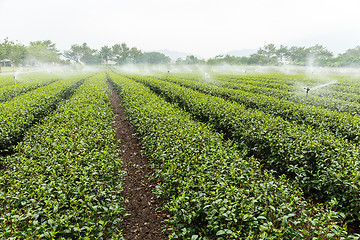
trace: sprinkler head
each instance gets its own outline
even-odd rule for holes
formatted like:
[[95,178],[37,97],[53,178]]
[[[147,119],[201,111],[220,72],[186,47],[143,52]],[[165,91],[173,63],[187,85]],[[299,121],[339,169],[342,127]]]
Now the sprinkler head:
[[307,94],[310,90],[310,89],[311,88],[308,87],[304,88],[306,91]]

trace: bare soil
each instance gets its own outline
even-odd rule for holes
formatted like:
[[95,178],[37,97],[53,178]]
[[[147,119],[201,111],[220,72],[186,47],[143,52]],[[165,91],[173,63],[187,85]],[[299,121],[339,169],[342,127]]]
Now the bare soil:
[[163,222],[169,214],[161,209],[162,201],[156,197],[153,191],[157,181],[147,178],[151,175],[152,171],[149,167],[147,155],[142,154],[140,141],[135,135],[135,131],[130,122],[126,120],[126,115],[122,103],[113,86],[109,84],[112,94],[110,99],[115,115],[115,119],[113,127],[116,132],[116,138],[120,140],[120,157],[124,164],[122,170],[127,172],[123,181],[123,189],[122,196],[125,200],[124,207],[128,216],[126,216],[120,224],[120,229],[123,229],[123,235],[127,240],[144,239],[168,239],[168,232],[164,233],[162,229],[165,225]]

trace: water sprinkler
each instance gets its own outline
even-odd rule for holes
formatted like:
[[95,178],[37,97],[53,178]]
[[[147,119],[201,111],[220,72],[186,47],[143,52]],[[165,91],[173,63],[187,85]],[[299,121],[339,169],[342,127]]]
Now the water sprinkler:
[[14,77],[14,83],[16,86],[16,75],[12,76]]
[[307,87],[303,89],[307,90],[306,91],[305,105],[305,110],[306,112],[307,102],[308,94],[310,90],[310,89],[311,88]]
[[[331,82],[324,84],[313,87],[312,90],[314,91],[321,88],[331,85],[336,83],[338,81],[335,81]],[[307,90],[306,91],[305,105],[305,109],[306,111],[307,102],[308,94],[310,90],[310,89],[311,88],[307,87],[303,89]]]

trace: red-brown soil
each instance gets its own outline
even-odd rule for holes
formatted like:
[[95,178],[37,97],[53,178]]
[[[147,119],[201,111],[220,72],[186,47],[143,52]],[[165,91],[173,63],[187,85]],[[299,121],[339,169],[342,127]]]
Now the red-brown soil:
[[165,225],[163,222],[166,218],[168,213],[160,209],[162,205],[162,201],[156,197],[153,192],[156,182],[153,180],[148,179],[152,172],[148,163],[148,159],[141,151],[141,144],[135,135],[135,131],[129,121],[126,120],[126,115],[120,99],[111,83],[109,88],[113,91],[110,100],[113,107],[113,111],[116,115],[113,127],[116,132],[116,138],[120,140],[120,157],[124,164],[122,168],[128,174],[124,175],[122,196],[125,200],[124,205],[125,210],[129,215],[125,217],[120,224],[120,228],[123,229],[123,235],[127,240],[144,239],[152,239],[157,240],[168,239],[168,233],[164,233],[161,228]]

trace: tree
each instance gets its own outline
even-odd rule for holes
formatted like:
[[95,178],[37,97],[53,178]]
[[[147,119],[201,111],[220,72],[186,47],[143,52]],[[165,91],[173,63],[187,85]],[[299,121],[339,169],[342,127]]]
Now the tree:
[[262,65],[266,64],[268,60],[267,59],[264,55],[257,52],[258,53],[251,54],[248,61],[249,64],[255,64]]
[[207,60],[207,64],[215,65],[224,64],[224,63],[234,65],[247,65],[248,63],[248,57],[239,57],[228,55],[218,55],[214,57],[216,58],[211,59],[211,58]]
[[53,44],[51,40],[45,40],[41,41],[38,41],[30,42],[30,45],[42,45],[47,47],[45,48],[52,52],[57,53],[55,54],[60,55],[59,51],[60,50],[56,49],[56,45],[54,42]]
[[4,48],[3,44],[0,44],[0,74],[2,71],[2,62],[5,58],[6,59],[7,54],[6,53],[5,46]]
[[81,59],[83,55],[82,47],[80,45],[74,44],[72,44],[70,50],[68,51],[64,51],[64,56],[68,59],[76,62],[81,63]]
[[30,42],[30,44],[27,48],[28,53],[30,61],[31,61],[33,65],[37,61],[54,63],[57,63],[61,62],[59,50],[56,49],[55,45],[56,44],[51,42],[51,40],[43,40],[45,41],[40,41]]
[[360,46],[357,46],[357,47],[350,49],[349,49],[344,53],[339,55],[337,59],[338,63],[340,66],[355,65],[360,65]]
[[303,47],[298,47],[294,46],[290,48],[289,48],[288,52],[288,56],[291,61],[295,63],[304,64],[306,61],[309,55],[310,51],[310,49]]
[[178,65],[180,65],[184,63],[184,60],[181,58],[177,58],[176,63]]
[[[217,59],[216,60],[216,56],[215,58],[210,58],[207,60],[207,64],[213,65],[217,65],[221,63],[221,60]],[[178,65],[178,62],[179,58],[176,62]],[[179,65],[181,63],[183,63],[179,61]]]
[[1,71],[1,67],[2,63],[1,62],[6,59],[9,59],[12,46],[14,45],[14,42],[8,40],[8,38],[5,38],[2,44],[0,44],[0,73]]
[[280,45],[279,49],[277,49],[275,53],[280,62],[283,62],[286,57],[288,54],[288,48],[286,46],[282,45]]
[[137,47],[132,47],[130,50],[129,57],[134,61],[132,62],[136,63],[138,58],[139,57],[142,55],[142,51],[136,48]]
[[125,64],[127,59],[130,54],[129,47],[125,44],[127,43],[122,43],[121,45],[122,51],[120,55],[121,55],[122,63]]
[[234,64],[241,65],[239,64],[243,65],[246,65],[248,62],[248,58],[246,57],[239,57],[227,55],[226,56],[222,58],[222,62],[224,62],[231,65],[236,65]]
[[262,48],[260,48],[257,52],[260,56],[264,56],[267,60],[267,64],[270,64],[270,62],[277,62],[275,58],[276,56],[276,48],[274,44],[270,43],[271,44],[266,45]]
[[333,53],[325,48],[324,46],[318,44],[314,46],[313,46],[308,49],[309,51],[309,57],[311,57],[314,59],[314,63],[322,65],[328,65],[328,61],[333,57]]
[[99,52],[95,49],[88,48],[87,50],[82,58],[82,62],[89,65],[97,65],[102,63],[102,58]]
[[333,57],[333,53],[325,48],[324,46],[317,44],[316,45],[309,48],[310,55],[311,55],[317,58],[324,59],[330,58]]
[[100,64],[101,62],[101,57],[99,53],[95,49],[91,49],[87,44],[88,43],[83,43],[82,45],[78,45],[76,44],[72,45],[70,51],[66,51],[64,52],[64,56],[70,60],[72,60],[82,64]]
[[9,58],[14,66],[19,66],[21,62],[25,59],[27,55],[27,51],[25,46],[21,44],[17,43],[13,45],[12,45],[10,50],[9,57]]
[[130,54],[130,50],[126,43],[121,43],[123,44],[116,44],[113,46],[112,47],[112,52],[115,58],[115,60],[119,65],[121,64],[125,64]]
[[100,53],[99,51],[101,58],[106,62],[104,63],[108,64],[108,60],[111,59],[112,55],[112,51],[110,47],[106,46],[103,46],[100,51]]
[[116,64],[120,64],[120,60],[122,49],[120,44],[116,44],[112,46],[112,55],[114,58],[114,60],[118,63]]
[[187,56],[185,59],[185,63],[188,64],[195,64],[199,63],[199,59],[193,55],[189,55],[191,56]]
[[258,64],[262,65],[267,64],[271,64],[271,63],[275,64],[278,62],[277,59],[277,54],[276,56],[277,51],[275,45],[271,43],[267,45],[266,44],[263,48],[259,48],[259,50],[255,53],[251,55],[250,56],[248,59],[248,63],[251,64]]
[[170,62],[171,61],[170,57],[167,56],[162,53],[156,52],[145,52],[138,58],[137,62],[140,63],[157,64],[165,64]]

